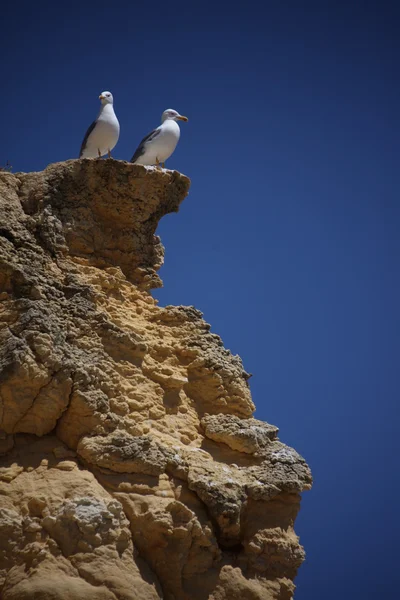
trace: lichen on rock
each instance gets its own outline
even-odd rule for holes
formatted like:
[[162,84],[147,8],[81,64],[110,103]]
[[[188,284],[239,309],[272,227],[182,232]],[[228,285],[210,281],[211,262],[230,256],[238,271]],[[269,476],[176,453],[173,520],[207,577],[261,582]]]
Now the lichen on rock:
[[253,418],[254,407],[246,373],[240,358],[232,355],[194,307],[159,307],[149,291],[162,283],[157,273],[165,253],[156,231],[161,216],[178,210],[188,192],[190,180],[176,172],[152,169],[119,161],[82,159],[53,164],[41,173],[0,173],[0,593],[3,600],[54,599],[136,600],[162,598],[166,600],[232,600],[236,598],[290,600],[294,590],[293,580],[305,554],[293,529],[302,491],[311,488],[310,468],[296,451],[277,440],[278,428]]

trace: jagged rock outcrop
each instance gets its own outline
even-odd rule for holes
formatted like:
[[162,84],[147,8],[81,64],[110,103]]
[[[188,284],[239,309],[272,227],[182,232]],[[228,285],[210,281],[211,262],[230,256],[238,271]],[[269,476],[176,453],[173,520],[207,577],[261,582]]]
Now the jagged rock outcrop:
[[149,290],[161,284],[157,272],[163,261],[164,248],[155,233],[160,218],[168,212],[177,211],[189,188],[189,180],[178,172],[160,171],[119,161],[83,159],[52,165],[40,173],[0,173],[0,540],[0,596],[6,600],[50,599],[55,600],[139,600],[151,599],[180,600],[291,599],[294,588],[293,579],[305,556],[293,528],[302,491],[311,488],[310,469],[297,453],[277,440],[277,428],[252,418],[254,407],[241,358],[231,355],[194,307],[158,307]]

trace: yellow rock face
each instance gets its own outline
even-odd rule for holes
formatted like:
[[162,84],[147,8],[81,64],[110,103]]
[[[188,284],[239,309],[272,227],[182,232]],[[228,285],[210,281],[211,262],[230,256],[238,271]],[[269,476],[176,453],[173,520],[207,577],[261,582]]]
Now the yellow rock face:
[[18,174],[0,173],[0,453],[0,595],[5,600],[34,599],[153,599],[179,600],[290,599],[294,591],[293,579],[305,555],[293,530],[302,490],[311,487],[311,476],[305,461],[293,450],[277,440],[277,428],[252,418],[254,409],[246,373],[239,357],[231,355],[194,307],[158,307],[149,290],[162,284],[156,272],[163,262],[163,247],[155,232],[161,216],[177,210],[189,189],[189,179],[176,172],[156,170],[119,161],[85,159],[52,165],[40,173]]

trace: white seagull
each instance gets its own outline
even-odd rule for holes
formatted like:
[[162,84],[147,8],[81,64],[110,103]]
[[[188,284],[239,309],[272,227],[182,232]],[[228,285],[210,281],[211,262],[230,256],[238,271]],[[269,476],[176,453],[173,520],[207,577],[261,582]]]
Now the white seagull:
[[163,112],[161,120],[162,124],[142,139],[131,160],[132,163],[144,165],[155,165],[164,167],[165,161],[171,156],[175,149],[180,137],[180,128],[176,121],[180,120],[184,121],[188,121],[187,117],[181,115],[176,111],[172,109],[168,109]]
[[91,124],[86,133],[81,146],[79,158],[93,158],[100,157],[106,154],[111,158],[111,151],[118,142],[120,130],[120,126],[113,107],[113,97],[110,91],[103,91],[99,97],[102,105],[97,119]]

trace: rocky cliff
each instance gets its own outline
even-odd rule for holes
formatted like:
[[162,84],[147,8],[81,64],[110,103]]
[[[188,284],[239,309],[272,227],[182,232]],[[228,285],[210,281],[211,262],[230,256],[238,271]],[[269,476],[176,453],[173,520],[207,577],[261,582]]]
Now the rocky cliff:
[[302,491],[311,488],[310,468],[294,450],[278,441],[276,427],[252,418],[254,408],[245,371],[239,357],[232,355],[194,307],[158,307],[149,290],[161,284],[157,272],[163,261],[163,247],[155,232],[161,216],[177,210],[189,190],[189,180],[180,173],[136,166],[122,161],[85,159],[56,164],[39,173],[0,173],[0,592],[2,600],[158,600],[228,600],[243,599],[290,600],[294,589],[293,579],[305,555],[293,528]]

